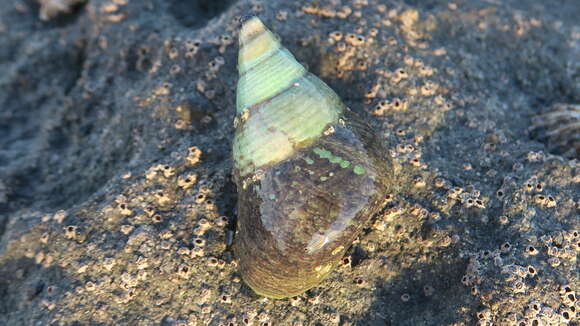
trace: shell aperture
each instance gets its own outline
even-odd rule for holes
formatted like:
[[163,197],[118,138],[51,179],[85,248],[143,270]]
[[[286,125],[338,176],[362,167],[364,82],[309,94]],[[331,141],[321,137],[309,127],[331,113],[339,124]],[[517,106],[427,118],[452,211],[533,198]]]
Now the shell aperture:
[[238,66],[240,76],[237,87],[237,104],[236,129],[233,146],[234,174],[238,192],[238,217],[235,250],[243,280],[257,293],[274,299],[295,296],[319,284],[334,268],[371,217],[379,211],[392,182],[390,161],[385,157],[385,151],[368,125],[345,106],[333,90],[303,67],[258,18],[254,17],[244,23],[240,32],[240,48]]

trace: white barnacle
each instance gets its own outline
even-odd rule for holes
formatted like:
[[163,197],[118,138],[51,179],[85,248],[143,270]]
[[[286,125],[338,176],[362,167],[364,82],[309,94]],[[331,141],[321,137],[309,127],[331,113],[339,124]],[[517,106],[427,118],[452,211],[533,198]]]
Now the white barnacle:
[[335,128],[333,126],[329,126],[329,128],[328,128],[323,132],[325,136],[326,135],[327,136],[333,134],[335,132]]

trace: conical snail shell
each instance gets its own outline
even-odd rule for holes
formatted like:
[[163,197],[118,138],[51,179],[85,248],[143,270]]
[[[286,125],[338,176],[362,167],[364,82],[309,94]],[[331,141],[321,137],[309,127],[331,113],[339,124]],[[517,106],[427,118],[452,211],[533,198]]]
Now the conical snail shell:
[[240,47],[238,67],[240,76],[237,86],[237,103],[236,130],[233,147],[234,175],[238,191],[238,218],[235,251],[243,280],[257,293],[266,297],[279,298],[295,296],[317,285],[333,270],[371,216],[379,211],[392,180],[390,163],[385,157],[385,152],[367,125],[349,110],[326,84],[306,70],[266,27],[255,17],[243,23],[240,33]]

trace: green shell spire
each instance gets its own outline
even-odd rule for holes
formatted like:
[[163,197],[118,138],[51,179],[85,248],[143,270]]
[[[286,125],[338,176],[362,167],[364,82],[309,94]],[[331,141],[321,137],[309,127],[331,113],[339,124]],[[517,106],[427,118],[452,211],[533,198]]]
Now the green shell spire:
[[327,126],[337,121],[338,117],[344,106],[336,94],[317,77],[307,72],[288,50],[283,47],[275,35],[264,26],[258,18],[254,17],[243,24],[240,34],[240,47],[238,63],[239,77],[237,88],[237,118],[239,122],[234,144],[234,157],[236,166],[242,176],[263,166],[281,161],[290,156],[297,149],[301,148],[321,135]]
[[239,74],[234,140],[233,144],[234,176],[238,192],[238,208],[237,231],[234,247],[242,277],[247,285],[258,294],[274,298],[293,297],[317,285],[330,274],[370,218],[380,210],[386,194],[392,184],[390,161],[385,158],[385,151],[374,136],[372,129],[345,106],[334,91],[318,78],[307,71],[266,27],[255,17],[244,23],[240,31]]

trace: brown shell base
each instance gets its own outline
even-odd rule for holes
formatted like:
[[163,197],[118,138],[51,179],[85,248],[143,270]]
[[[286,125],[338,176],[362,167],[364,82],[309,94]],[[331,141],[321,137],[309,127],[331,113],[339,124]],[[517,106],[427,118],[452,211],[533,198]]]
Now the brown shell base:
[[254,175],[247,176],[242,180],[238,177],[238,220],[235,250],[243,279],[256,293],[273,298],[280,298],[296,296],[320,283],[335,267],[369,219],[382,209],[382,205],[392,183],[391,168],[384,149],[377,141],[369,127],[347,109],[344,118],[312,144],[298,151],[290,158],[272,166],[261,167],[260,176]]

